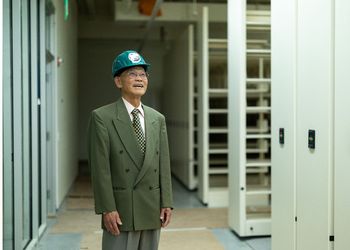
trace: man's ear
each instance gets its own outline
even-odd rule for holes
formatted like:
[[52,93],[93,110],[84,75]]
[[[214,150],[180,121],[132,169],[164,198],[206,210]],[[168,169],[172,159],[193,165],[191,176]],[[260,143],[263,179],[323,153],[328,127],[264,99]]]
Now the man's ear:
[[122,84],[121,80],[119,76],[115,76],[117,77],[114,77],[114,82],[117,88],[121,89],[122,88]]

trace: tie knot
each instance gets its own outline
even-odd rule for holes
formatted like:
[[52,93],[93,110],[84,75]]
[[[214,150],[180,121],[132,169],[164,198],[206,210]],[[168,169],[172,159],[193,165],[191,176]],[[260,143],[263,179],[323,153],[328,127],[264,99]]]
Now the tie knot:
[[140,111],[139,110],[135,108],[131,113],[133,116],[139,115],[138,114]]

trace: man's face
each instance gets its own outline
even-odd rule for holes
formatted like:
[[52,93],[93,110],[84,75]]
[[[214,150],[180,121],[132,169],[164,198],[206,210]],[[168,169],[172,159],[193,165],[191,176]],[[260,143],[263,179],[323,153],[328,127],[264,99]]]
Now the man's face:
[[147,89],[148,83],[148,77],[143,67],[136,66],[128,69],[123,72],[120,76],[116,76],[114,79],[117,88],[120,88],[122,93],[123,97],[128,97],[133,99],[136,98],[141,98],[145,93]]

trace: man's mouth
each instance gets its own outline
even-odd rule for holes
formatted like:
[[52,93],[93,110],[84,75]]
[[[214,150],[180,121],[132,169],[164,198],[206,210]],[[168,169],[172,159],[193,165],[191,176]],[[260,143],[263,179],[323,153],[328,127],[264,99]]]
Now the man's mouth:
[[143,84],[133,84],[133,87],[138,88],[143,88],[144,87]]

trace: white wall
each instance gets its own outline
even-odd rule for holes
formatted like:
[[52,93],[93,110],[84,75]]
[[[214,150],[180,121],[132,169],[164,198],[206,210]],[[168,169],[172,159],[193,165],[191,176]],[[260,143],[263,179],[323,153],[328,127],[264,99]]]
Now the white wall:
[[78,107],[77,96],[78,98],[77,79],[77,7],[75,1],[69,1],[69,16],[68,20],[64,21],[64,1],[55,0],[54,3],[56,9],[57,55],[63,59],[63,63],[57,68],[57,122],[57,149],[58,153],[57,162],[57,169],[56,206],[59,207],[67,194],[77,174],[78,166],[78,138],[77,129],[78,119],[77,115]]
[[[115,86],[111,74],[112,63],[115,57],[124,50],[131,49],[137,50],[140,44],[139,40],[105,39],[79,39],[78,54],[79,93],[79,110],[78,114],[79,130],[79,160],[87,160],[87,154],[86,135],[89,116],[92,110],[101,106],[115,101],[120,96],[119,91]],[[149,41],[144,48],[141,53],[147,62],[151,64],[150,71],[150,75],[148,89],[146,94],[142,99],[143,103],[156,109],[161,111],[160,99],[163,77],[163,63],[164,47],[162,43]]]
[[164,82],[163,95],[162,101],[164,110],[164,114],[167,118],[168,126],[167,125],[170,149],[172,172],[187,188],[192,189],[195,187],[191,182],[193,177],[193,170],[189,167],[193,149],[190,145],[190,138],[194,138],[189,129],[191,121],[190,114],[192,115],[193,95],[193,29],[187,28],[181,32],[178,39],[174,41],[171,49],[165,57],[169,59],[169,63],[165,64],[165,73],[167,76],[167,81]]

